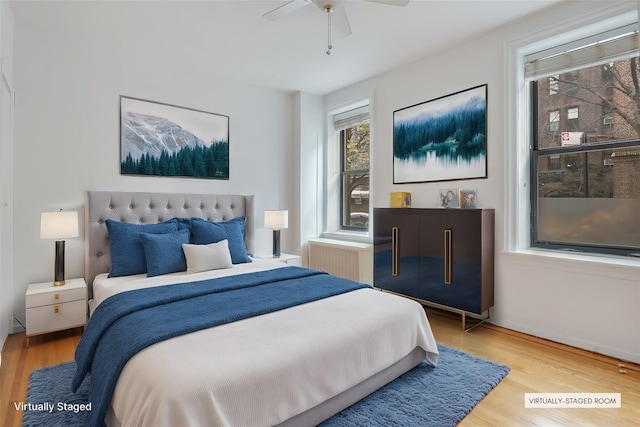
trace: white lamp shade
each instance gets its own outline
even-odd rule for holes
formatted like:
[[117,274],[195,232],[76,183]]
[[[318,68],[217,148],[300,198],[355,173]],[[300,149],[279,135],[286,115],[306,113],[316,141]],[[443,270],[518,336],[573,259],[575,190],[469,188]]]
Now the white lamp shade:
[[265,210],[264,216],[265,228],[277,230],[284,229],[288,228],[288,210]]
[[59,239],[79,237],[78,212],[59,212],[43,212],[41,215],[41,228],[40,239]]

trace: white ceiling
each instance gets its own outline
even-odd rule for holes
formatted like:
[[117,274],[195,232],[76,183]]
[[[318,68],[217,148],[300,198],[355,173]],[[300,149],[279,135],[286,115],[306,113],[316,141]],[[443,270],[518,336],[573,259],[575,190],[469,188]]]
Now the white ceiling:
[[549,6],[562,0],[442,0],[412,0],[405,8],[360,0],[350,0],[344,5],[351,25],[352,35],[345,37],[333,36],[333,53],[327,56],[327,15],[310,3],[274,22],[263,19],[264,14],[284,4],[288,0],[234,1],[207,0],[193,1],[118,1],[114,0],[56,1],[15,0],[10,3],[16,20],[48,30],[63,32],[83,38],[135,49],[150,55],[178,54],[192,66],[208,67],[214,75],[226,75],[259,85],[281,90],[325,94],[440,51]]

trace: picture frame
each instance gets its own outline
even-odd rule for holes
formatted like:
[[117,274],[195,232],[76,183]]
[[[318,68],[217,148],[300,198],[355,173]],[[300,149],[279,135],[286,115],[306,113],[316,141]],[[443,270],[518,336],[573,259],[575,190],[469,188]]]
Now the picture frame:
[[460,208],[460,198],[459,189],[455,188],[447,188],[439,190],[439,207],[446,208]]
[[487,178],[487,101],[488,85],[484,84],[397,110],[393,111],[393,183],[397,184]]
[[460,190],[460,207],[466,209],[473,209],[477,208],[477,190]]
[[180,177],[225,180],[229,180],[229,116],[183,107],[120,95],[120,175]]

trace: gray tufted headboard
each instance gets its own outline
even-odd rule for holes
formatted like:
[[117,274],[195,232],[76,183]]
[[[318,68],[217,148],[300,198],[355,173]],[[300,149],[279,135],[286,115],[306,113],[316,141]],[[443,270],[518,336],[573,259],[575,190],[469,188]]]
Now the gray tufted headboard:
[[120,192],[97,191],[87,191],[85,203],[85,279],[91,294],[93,281],[96,275],[109,271],[111,264],[109,239],[106,227],[105,220],[110,219],[128,223],[142,223],[147,224],[161,222],[176,217],[197,217],[212,221],[224,221],[241,216],[246,216],[245,239],[247,250],[250,254],[254,254],[254,227],[253,196],[169,193]]

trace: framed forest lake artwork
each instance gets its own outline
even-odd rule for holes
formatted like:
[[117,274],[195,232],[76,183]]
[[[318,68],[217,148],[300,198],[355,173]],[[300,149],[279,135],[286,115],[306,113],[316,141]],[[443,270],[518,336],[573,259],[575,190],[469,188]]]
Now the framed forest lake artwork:
[[221,115],[193,109],[139,99],[121,96],[120,103],[121,164],[120,169],[122,175],[141,175],[175,177],[188,177],[229,180],[229,117]]
[[487,177],[487,85],[485,84],[408,107],[393,111],[393,176],[394,184],[470,179]]

